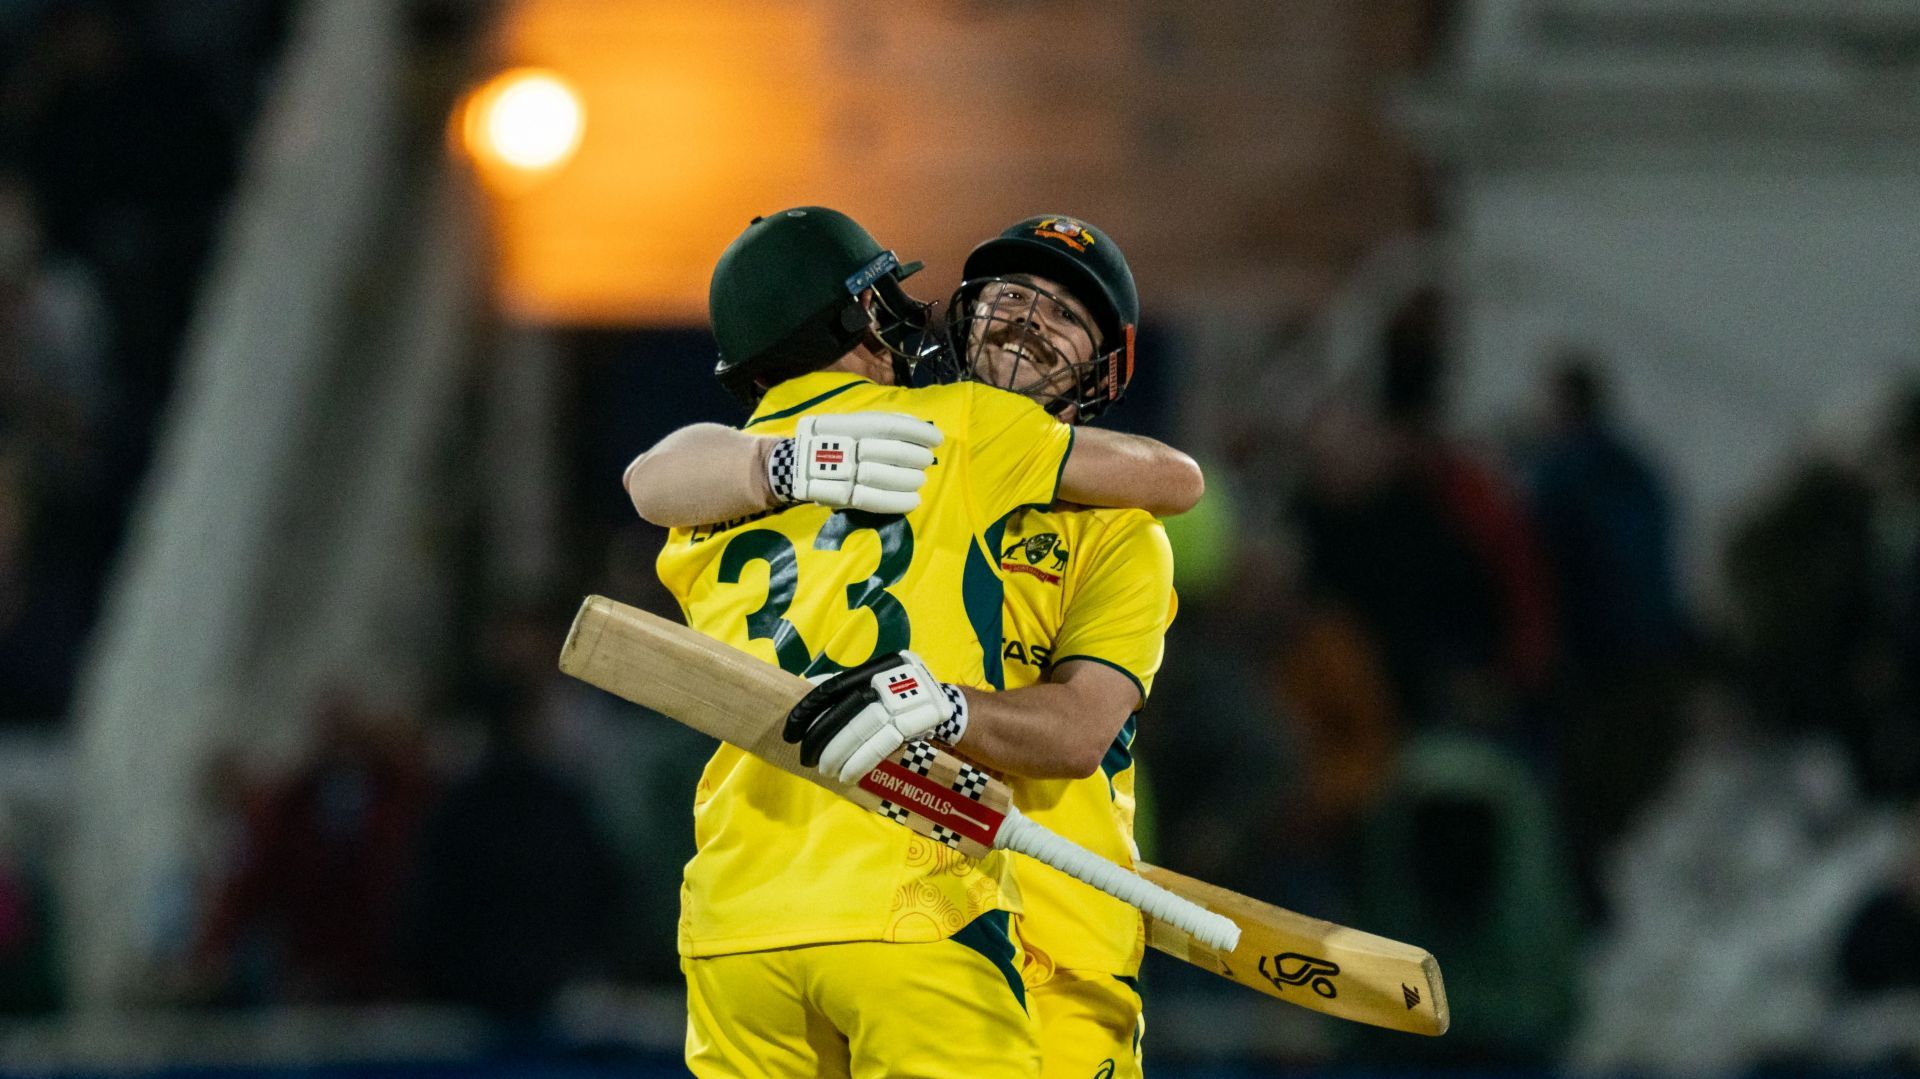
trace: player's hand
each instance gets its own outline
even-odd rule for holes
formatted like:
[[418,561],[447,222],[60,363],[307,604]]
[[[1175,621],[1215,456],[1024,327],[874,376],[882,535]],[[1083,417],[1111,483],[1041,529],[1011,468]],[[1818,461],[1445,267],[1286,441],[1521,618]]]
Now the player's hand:
[[784,741],[800,744],[802,763],[844,783],[852,783],[907,742],[931,737],[951,745],[959,741],[967,725],[967,703],[959,688],[938,682],[913,651],[886,654],[821,682],[789,712],[783,732]]
[[812,502],[838,509],[847,508],[883,514],[904,514],[918,508],[926,469],[936,461],[932,449],[943,442],[943,435],[933,423],[899,413],[861,412],[804,417],[798,422],[795,435],[776,446],[768,461],[768,483],[776,498],[787,503]]

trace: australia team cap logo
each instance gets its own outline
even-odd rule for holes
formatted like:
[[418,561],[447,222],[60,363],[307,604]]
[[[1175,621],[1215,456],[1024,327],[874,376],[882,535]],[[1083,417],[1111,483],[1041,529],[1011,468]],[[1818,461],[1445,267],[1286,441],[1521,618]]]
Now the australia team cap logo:
[[1064,244],[1078,252],[1083,252],[1096,245],[1097,241],[1087,225],[1075,219],[1063,217],[1050,217],[1041,220],[1035,227],[1034,234],[1039,238]]

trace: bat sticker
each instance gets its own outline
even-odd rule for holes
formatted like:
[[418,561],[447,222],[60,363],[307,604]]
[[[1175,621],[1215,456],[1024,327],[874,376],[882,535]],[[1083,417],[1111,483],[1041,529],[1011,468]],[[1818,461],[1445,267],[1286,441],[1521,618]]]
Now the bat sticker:
[[[1274,971],[1268,971],[1268,957],[1261,957],[1258,969],[1278,990],[1290,986],[1308,986],[1321,997],[1331,999],[1337,997],[1337,989],[1331,978],[1341,973],[1338,964],[1328,960],[1299,953],[1288,952],[1272,956]],[[1290,961],[1297,965],[1289,968]]]

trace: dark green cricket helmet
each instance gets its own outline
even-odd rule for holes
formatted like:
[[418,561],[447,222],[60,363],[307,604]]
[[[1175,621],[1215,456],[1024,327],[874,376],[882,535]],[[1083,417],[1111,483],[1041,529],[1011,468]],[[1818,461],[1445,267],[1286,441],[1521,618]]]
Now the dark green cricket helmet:
[[[987,282],[1010,277],[1037,276],[1056,281],[1091,311],[1099,337],[1093,362],[1083,365],[1075,399],[1079,420],[1091,419],[1122,396],[1134,373],[1134,334],[1139,316],[1138,293],[1132,271],[1116,243],[1103,231],[1075,217],[1050,213],[1024,219],[973,249],[963,265],[963,283],[949,307],[949,340],[966,373],[972,366],[967,360],[972,301]],[[977,327],[972,328],[971,337],[978,339]]]
[[[844,355],[871,334],[895,359],[897,381],[905,383],[920,346],[914,340],[926,325],[926,306],[905,295],[898,282],[921,268],[920,262],[902,264],[892,251],[882,248],[866,229],[845,214],[823,207],[797,207],[755,219],[718,259],[711,281],[709,300],[711,327],[720,351],[715,373],[725,387],[750,406],[758,400],[763,387],[826,366]],[[861,296],[871,288],[876,294],[875,310],[870,314]]]

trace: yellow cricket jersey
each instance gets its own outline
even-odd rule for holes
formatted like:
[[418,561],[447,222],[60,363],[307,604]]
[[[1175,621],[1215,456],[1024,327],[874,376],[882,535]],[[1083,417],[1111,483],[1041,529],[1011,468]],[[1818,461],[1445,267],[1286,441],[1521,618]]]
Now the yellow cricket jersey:
[[[1040,682],[1049,667],[1070,659],[1095,660],[1124,672],[1140,687],[1143,701],[1162,662],[1164,637],[1176,610],[1171,549],[1161,524],[1139,509],[1028,509],[1012,517],[1000,542],[999,564],[1006,581],[1006,621],[1002,652],[1007,690]],[[1144,951],[1144,924],[1137,910],[1040,863],[1020,857],[1016,867],[1024,907],[1019,932],[1036,960],[1060,969],[1135,976]],[[1131,867],[1139,856],[1133,838],[1135,768],[1131,750],[1137,722],[1130,716],[1095,775],[1079,780],[1011,779],[1017,805],[1034,820],[1120,864]]]
[[[941,680],[991,689],[999,686],[1003,587],[993,564],[1006,518],[1018,508],[1052,501],[1072,442],[1071,432],[1022,396],[975,383],[912,389],[882,386],[850,374],[818,371],[770,389],[745,429],[761,434],[790,435],[802,415],[876,410],[906,413],[935,423],[945,435],[914,513],[885,516],[805,504],[745,520],[672,531],[657,561],[658,576],[680,601],[690,626],[796,673],[815,674],[855,667],[877,654],[912,647]],[[959,854],[724,744],[704,769],[694,800],[696,853],[685,869],[679,939],[681,954],[694,957],[843,941],[931,941],[944,939],[986,911],[1019,909],[1005,854],[997,853],[974,865]]]

